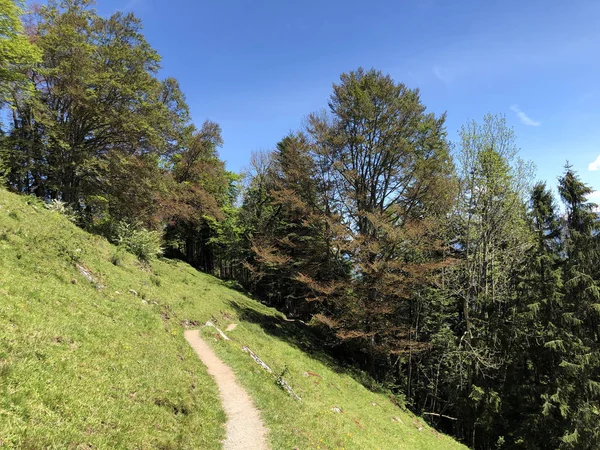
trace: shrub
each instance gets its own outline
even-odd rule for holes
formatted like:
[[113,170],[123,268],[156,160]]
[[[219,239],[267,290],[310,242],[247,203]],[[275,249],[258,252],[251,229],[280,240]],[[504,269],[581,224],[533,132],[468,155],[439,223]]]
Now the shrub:
[[10,172],[10,168],[8,164],[3,160],[1,156],[0,157],[0,187],[4,186],[6,184],[7,180],[7,176],[8,176]]
[[77,218],[75,213],[71,207],[66,203],[60,200],[54,199],[45,204],[45,206],[48,210],[56,212],[68,218],[72,222],[76,222]]
[[123,264],[124,258],[126,254],[127,249],[123,246],[119,245],[111,257],[111,261],[113,265],[117,266],[121,266]]
[[116,231],[116,242],[119,246],[123,246],[128,251],[136,256],[141,262],[148,262],[163,254],[161,234],[156,231],[150,231],[136,225],[122,221],[117,224]]

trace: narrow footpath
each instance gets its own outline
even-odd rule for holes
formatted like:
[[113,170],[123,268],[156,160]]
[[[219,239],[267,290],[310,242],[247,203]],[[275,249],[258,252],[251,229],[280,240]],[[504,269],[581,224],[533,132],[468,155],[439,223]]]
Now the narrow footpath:
[[222,362],[206,342],[200,338],[199,330],[186,330],[184,334],[185,338],[197,354],[202,362],[207,368],[209,373],[217,383],[223,408],[227,416],[226,431],[226,438],[223,442],[223,450],[268,450],[266,435],[267,430],[261,420],[259,412],[254,405],[247,392],[239,385],[231,368]]

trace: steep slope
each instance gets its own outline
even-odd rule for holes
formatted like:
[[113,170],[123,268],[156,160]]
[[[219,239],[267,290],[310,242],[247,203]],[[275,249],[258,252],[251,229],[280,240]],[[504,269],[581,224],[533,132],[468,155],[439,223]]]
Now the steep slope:
[[[186,328],[198,328],[209,319],[224,330],[233,323],[227,342],[211,327],[202,328],[202,335],[220,357],[229,364],[262,413],[272,449],[449,449],[465,447],[431,429],[419,418],[394,405],[386,395],[372,392],[312,346],[310,335],[301,324],[287,322],[280,314],[229,288],[224,283],[177,261],[156,261],[146,268],[129,255],[123,256],[104,239],[82,232],[57,213],[47,211],[38,199],[17,196],[0,189],[0,447],[25,449],[52,448],[72,448],[209,449],[220,448],[225,421],[216,386],[182,335]],[[246,345],[272,367],[274,374],[267,373],[241,348]],[[302,400],[294,400],[275,380],[281,373]]]

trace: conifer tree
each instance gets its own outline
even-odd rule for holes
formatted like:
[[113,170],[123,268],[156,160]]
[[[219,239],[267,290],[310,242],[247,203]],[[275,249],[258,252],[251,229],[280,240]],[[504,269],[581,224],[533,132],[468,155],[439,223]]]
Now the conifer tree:
[[[506,124],[505,117],[486,115],[482,123],[472,122],[462,128],[460,147],[456,158],[459,183],[459,190],[454,211],[448,224],[447,242],[455,263],[446,269],[443,284],[438,283],[438,293],[429,296],[446,309],[445,322],[434,333],[432,353],[425,355],[438,360],[423,359],[416,371],[423,371],[427,379],[436,380],[433,384],[421,384],[425,392],[416,393],[422,398],[429,397],[432,387],[437,398],[435,404],[439,412],[457,418],[453,430],[474,448],[494,448],[502,426],[503,394],[507,362],[514,351],[514,336],[518,329],[516,314],[518,302],[516,275],[524,265],[527,253],[533,246],[533,237],[528,227],[526,206],[531,170],[530,166],[519,158],[513,131]],[[455,305],[454,315],[447,304]],[[440,372],[445,374],[440,382]]]
[[564,423],[560,448],[571,449],[594,449],[600,441],[600,430],[597,425],[600,418],[600,250],[599,233],[600,229],[598,215],[595,211],[596,205],[587,200],[593,190],[582,181],[568,164],[564,174],[559,180],[559,192],[566,209],[566,215],[564,235],[566,260],[563,266],[564,288],[565,299],[561,319],[562,337],[546,344],[551,348],[559,348],[564,355],[558,366],[554,375],[557,381],[555,390],[545,397],[547,411],[557,412]]
[[558,415],[547,409],[544,400],[556,387],[555,371],[564,356],[560,347],[551,348],[547,344],[563,337],[561,318],[564,305],[564,296],[562,276],[562,225],[552,193],[544,183],[537,183],[532,190],[529,212],[530,225],[535,237],[535,245],[528,253],[523,270],[518,274],[517,299],[517,314],[515,318],[512,353],[506,364],[506,378],[503,394],[504,434],[508,447],[537,449],[558,448],[561,431],[561,421]]
[[294,316],[309,318],[306,314],[318,312],[320,308],[310,301],[315,298],[309,285],[313,282],[324,283],[341,275],[340,266],[327,239],[325,203],[310,145],[302,133],[288,135],[278,143],[275,151],[269,155],[268,168],[261,177],[254,179],[247,194],[244,208],[249,214],[253,208],[257,213],[249,227],[251,246],[250,268],[255,278],[255,288],[273,305]]

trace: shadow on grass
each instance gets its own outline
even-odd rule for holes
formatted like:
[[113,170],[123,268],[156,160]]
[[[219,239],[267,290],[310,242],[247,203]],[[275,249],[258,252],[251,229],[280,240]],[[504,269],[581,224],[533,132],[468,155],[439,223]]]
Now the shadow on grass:
[[353,366],[351,361],[344,361],[341,347],[336,346],[319,336],[311,326],[302,322],[293,320],[287,320],[281,317],[264,313],[250,306],[240,305],[237,301],[229,300],[229,305],[234,309],[241,320],[259,325],[266,333],[281,340],[307,354],[320,362],[336,373],[348,375],[373,392],[390,394],[369,375]]

